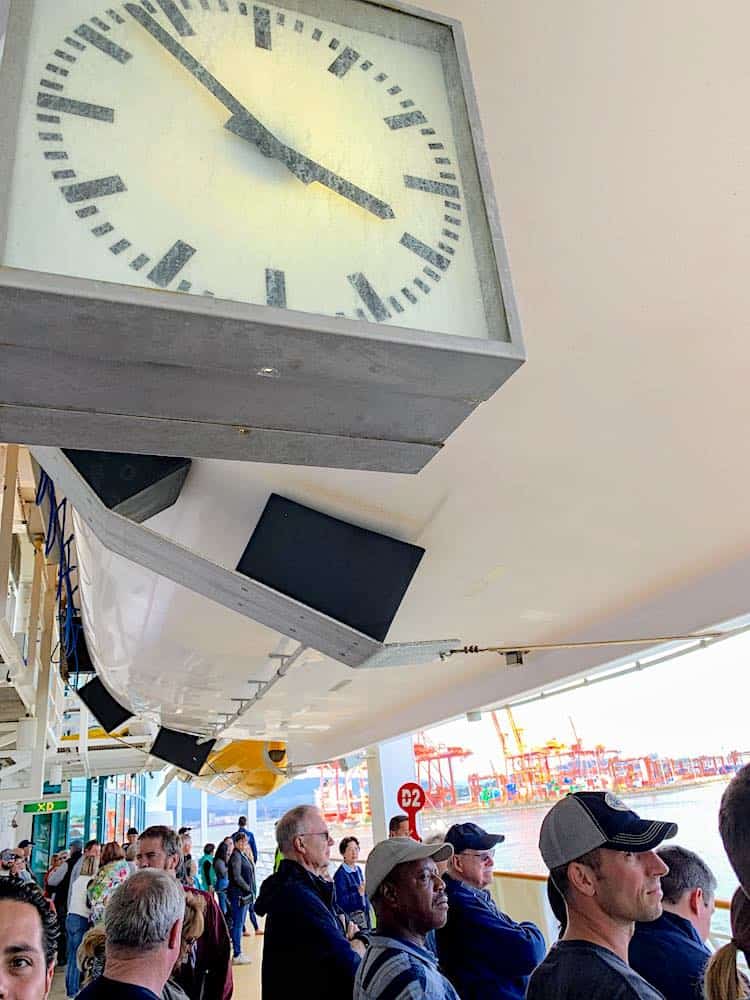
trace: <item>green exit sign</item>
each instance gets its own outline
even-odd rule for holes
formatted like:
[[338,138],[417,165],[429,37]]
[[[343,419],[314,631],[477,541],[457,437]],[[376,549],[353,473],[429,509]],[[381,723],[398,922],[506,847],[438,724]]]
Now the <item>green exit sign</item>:
[[49,800],[23,804],[23,813],[44,814],[48,814],[60,812],[64,812],[68,810],[68,800],[64,799],[56,800]]

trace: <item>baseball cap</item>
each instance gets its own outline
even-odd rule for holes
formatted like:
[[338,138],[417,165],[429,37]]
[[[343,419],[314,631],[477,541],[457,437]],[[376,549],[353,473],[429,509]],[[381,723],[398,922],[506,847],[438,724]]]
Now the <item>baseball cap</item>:
[[28,839],[24,839],[19,842],[18,847],[20,848],[24,848],[28,846],[33,846],[33,841]]
[[128,828],[127,833],[126,835],[130,835],[133,834],[137,835],[139,831],[134,827],[132,826]]
[[5,863],[9,863],[16,860],[17,856],[13,849],[4,849],[0,854],[0,862]]
[[191,832],[193,828],[188,826],[184,826],[179,828],[178,833],[180,836]]
[[372,897],[383,882],[395,867],[399,864],[431,858],[437,862],[447,860],[453,855],[453,848],[449,843],[424,844],[407,837],[401,837],[385,840],[377,844],[369,854],[366,865],[365,877],[366,891]]
[[506,839],[503,834],[493,834],[488,832],[474,823],[464,823],[462,824],[455,824],[450,827],[445,836],[445,841],[451,844],[456,855],[466,850],[489,850]]
[[678,828],[675,823],[642,819],[612,792],[578,792],[569,794],[553,806],[543,820],[539,837],[539,848],[548,869],[553,870],[566,864],[599,847],[628,852],[640,853],[652,850],[664,840],[676,836]]

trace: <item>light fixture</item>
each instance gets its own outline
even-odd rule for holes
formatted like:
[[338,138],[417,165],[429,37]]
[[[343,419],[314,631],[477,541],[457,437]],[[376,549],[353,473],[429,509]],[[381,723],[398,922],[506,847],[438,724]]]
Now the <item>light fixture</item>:
[[482,720],[482,710],[473,710],[466,713],[466,720],[471,723],[478,722]]

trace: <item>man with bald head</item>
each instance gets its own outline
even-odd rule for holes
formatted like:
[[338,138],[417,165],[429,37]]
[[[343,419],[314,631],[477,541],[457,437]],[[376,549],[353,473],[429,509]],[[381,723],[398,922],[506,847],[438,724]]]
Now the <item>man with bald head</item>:
[[321,811],[313,806],[299,806],[285,813],[276,826],[276,836],[282,859],[276,873],[265,879],[255,905],[256,913],[266,916],[262,966],[262,993],[264,1000],[284,1000],[301,994],[310,1000],[351,1000],[355,975],[367,940],[354,925],[350,925],[348,937],[334,908],[334,884],[320,877],[319,872],[328,863],[333,842]]

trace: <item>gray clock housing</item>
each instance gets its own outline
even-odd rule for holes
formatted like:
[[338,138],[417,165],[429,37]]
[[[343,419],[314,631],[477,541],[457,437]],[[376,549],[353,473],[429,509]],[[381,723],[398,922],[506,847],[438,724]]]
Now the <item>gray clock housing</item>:
[[[467,222],[488,228],[493,252],[481,263],[484,306],[497,339],[476,339],[238,302],[12,268],[3,265],[16,135],[34,6],[41,0],[12,0],[0,84],[0,312],[3,318],[0,348],[0,439],[42,445],[253,461],[416,474],[438,452],[450,434],[524,362],[525,355],[462,29],[458,22],[392,0],[371,6],[410,14],[448,29],[443,61],[451,88],[454,126],[473,153],[462,169],[475,169],[479,198],[467,199]],[[307,11],[311,0],[291,0],[284,6]],[[316,0],[318,10],[334,0]]]

